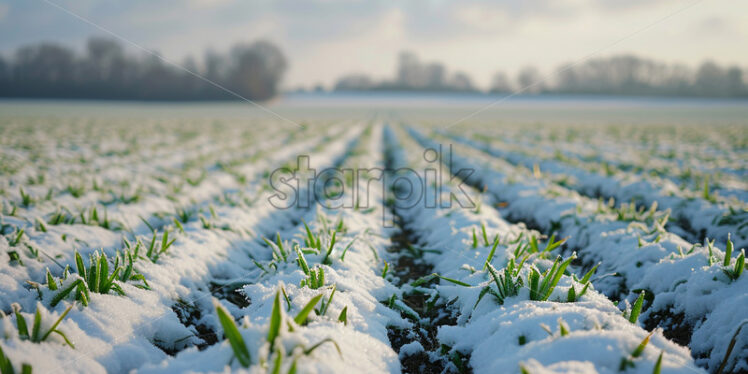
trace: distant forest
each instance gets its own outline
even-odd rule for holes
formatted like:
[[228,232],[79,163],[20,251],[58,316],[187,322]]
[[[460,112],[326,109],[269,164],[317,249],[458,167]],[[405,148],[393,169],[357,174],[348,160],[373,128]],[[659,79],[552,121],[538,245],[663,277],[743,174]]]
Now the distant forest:
[[[522,68],[514,79],[502,72],[495,73],[489,92],[504,93],[520,91],[524,94],[550,93],[557,94],[594,94],[712,97],[748,97],[748,71],[736,66],[724,67],[709,61],[704,62],[695,70],[684,65],[663,63],[630,55],[621,55],[604,58],[591,59],[579,64],[560,65],[555,72],[545,76],[536,68],[530,66]],[[378,82],[364,74],[352,74],[339,78],[334,90],[343,91],[394,90],[478,92],[467,74],[461,72],[449,73],[443,64],[436,62],[421,62],[413,52],[404,52],[400,54],[394,78]]]
[[[236,97],[194,76],[188,72],[165,62],[153,55],[145,53],[141,56],[127,55],[121,44],[111,39],[95,37],[88,39],[84,54],[80,55],[70,48],[52,43],[42,43],[19,48],[12,57],[5,59],[0,55],[0,97],[39,98],[75,98],[98,99],[154,100],[216,100],[237,99]],[[180,62],[181,66],[245,97],[254,100],[266,100],[276,95],[279,89],[279,84],[287,67],[286,58],[278,47],[266,41],[257,41],[250,44],[240,44],[235,46],[225,55],[208,51],[199,65],[193,57]]]
[[[0,56],[0,97],[133,100],[237,100],[235,96],[153,55],[127,53],[121,44],[112,39],[95,37],[88,40],[82,53],[56,43],[42,43],[20,47],[10,56]],[[629,55],[591,59],[579,64],[559,66],[555,72],[545,75],[532,66],[524,67],[513,77],[500,71],[494,75],[489,92],[504,93],[519,91],[523,93],[642,95],[708,97],[748,97],[748,70],[737,66],[723,66],[707,61],[694,69],[684,65],[664,63]],[[224,54],[208,51],[200,61],[189,56],[178,65],[250,100],[267,100],[279,94],[281,81],[288,65],[286,58],[278,47],[267,41],[256,41],[249,44],[237,44]],[[399,57],[393,78],[377,81],[364,74],[352,74],[341,77],[332,88],[337,91],[425,91],[480,92],[467,73],[451,72],[440,62],[422,62],[413,52],[402,52]]]

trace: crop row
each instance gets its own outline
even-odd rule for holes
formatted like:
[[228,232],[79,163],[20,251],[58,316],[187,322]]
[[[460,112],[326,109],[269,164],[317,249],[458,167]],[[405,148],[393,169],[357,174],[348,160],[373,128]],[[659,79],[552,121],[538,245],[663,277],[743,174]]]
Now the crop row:
[[660,209],[670,209],[672,220],[668,220],[668,228],[692,241],[701,242],[705,237],[716,238],[724,247],[725,239],[730,232],[740,247],[748,244],[748,227],[745,223],[748,214],[743,203],[727,204],[718,202],[711,197],[707,188],[699,197],[684,195],[674,186],[659,186],[651,181],[652,177],[636,177],[614,169],[608,173],[600,173],[569,165],[561,161],[550,159],[541,159],[518,152],[509,151],[483,143],[455,136],[453,138],[514,164],[534,171],[538,174],[549,174],[554,181],[590,197],[608,199],[613,198],[619,204],[633,202],[639,207],[649,208],[654,203]]
[[[6,341],[5,352],[23,362],[33,362],[43,370],[60,369],[82,371],[126,371],[147,362],[161,362],[167,352],[174,352],[192,345],[205,345],[215,334],[205,327],[213,322],[209,315],[185,325],[174,311],[185,305],[192,307],[210,303],[211,295],[220,293],[226,288],[216,284],[216,274],[225,275],[227,271],[246,276],[237,263],[254,268],[254,264],[244,251],[263,247],[248,238],[274,218],[283,220],[266,201],[270,194],[259,187],[254,181],[250,187],[240,187],[250,193],[261,193],[253,205],[236,204],[214,200],[207,217],[194,215],[185,220],[175,216],[171,223],[162,225],[151,235],[132,235],[120,249],[122,234],[102,227],[77,224],[50,226],[44,232],[27,225],[21,235],[17,235],[23,222],[4,217],[6,225],[19,224],[11,237],[14,243],[7,242],[7,253],[15,252],[19,258],[3,264],[2,270],[7,287],[3,287],[3,303],[16,301],[23,310],[34,310],[37,296],[41,298],[41,306],[36,305],[36,310],[62,310],[74,300],[77,305],[56,329],[64,332],[77,348],[60,355],[59,348],[45,344],[36,345],[16,333],[8,318],[3,318]],[[343,151],[354,133],[348,133],[345,137],[325,145],[327,150],[317,159],[324,165]],[[33,258],[17,247],[26,243],[52,256]],[[39,361],[30,358],[51,355],[60,359]],[[23,286],[24,278],[33,281],[31,290]],[[72,259],[77,248],[83,255]],[[103,248],[105,255],[94,248]],[[131,360],[121,360],[124,354]],[[71,264],[64,270],[62,264]]]
[[[523,222],[545,234],[568,238],[560,249],[567,253],[576,252],[584,270],[595,267],[599,275],[591,280],[595,288],[614,300],[633,301],[643,294],[646,300],[642,314],[643,324],[651,329],[658,325],[665,329],[665,335],[690,347],[699,364],[714,370],[725,360],[728,367],[740,367],[748,353],[744,345],[727,355],[732,340],[743,341],[747,332],[742,329],[742,317],[735,313],[736,307],[745,308],[748,301],[741,290],[745,289],[746,275],[741,276],[744,262],[744,253],[733,248],[731,253],[725,253],[710,243],[706,245],[694,245],[665,230],[668,212],[662,212],[655,209],[641,210],[625,205],[616,207],[581,196],[558,185],[550,184],[527,170],[490,157],[472,148],[457,146],[452,159],[454,168],[470,168],[475,171],[464,180],[486,192],[491,202],[502,207],[501,211],[512,221]],[[414,129],[410,131],[424,146],[439,146],[437,142],[424,136]]]

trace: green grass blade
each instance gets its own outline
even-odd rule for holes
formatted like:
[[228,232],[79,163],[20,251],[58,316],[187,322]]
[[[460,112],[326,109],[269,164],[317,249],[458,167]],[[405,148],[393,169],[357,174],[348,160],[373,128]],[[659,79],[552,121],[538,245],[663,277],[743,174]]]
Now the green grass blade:
[[58,289],[57,284],[50,272],[48,268],[46,271],[47,286],[51,291],[55,291]]
[[31,341],[36,342],[40,342],[41,340],[39,338],[41,326],[41,318],[42,320],[40,309],[37,307],[36,311],[34,315],[34,321],[32,327]]
[[632,353],[631,355],[633,358],[637,358],[641,356],[649,341],[654,332],[655,331],[653,331],[648,334],[636,348]]
[[332,264],[332,261],[330,260],[330,256],[334,248],[334,246],[336,242],[336,237],[337,231],[333,231],[331,241],[329,245],[328,249],[322,263],[328,265]]
[[553,276],[551,280],[547,285],[543,296],[545,301],[549,298],[553,290],[560,280],[563,275],[566,268],[571,262],[575,258],[575,254],[568,258],[568,259],[561,263],[561,265],[556,269],[555,274],[549,274],[549,278],[551,275]]
[[592,276],[595,272],[598,267],[599,267],[600,263],[599,261],[596,265],[585,274],[580,282],[580,283],[585,284],[590,280]]
[[296,248],[297,257],[297,261],[300,267],[305,274],[308,275],[310,274],[310,270],[307,262],[301,250],[297,247]]
[[641,312],[642,307],[645,294],[645,293],[643,290],[637,298],[632,308],[631,313],[629,317],[629,322],[636,324],[634,323],[636,323]]
[[1,346],[0,347],[0,374],[15,374],[14,368],[13,367],[9,359],[4,353]]
[[734,247],[729,235],[728,233],[728,237],[726,246],[724,259],[723,264],[723,266],[729,266],[731,261],[731,258]]
[[347,327],[347,306],[345,306],[338,316],[338,321],[341,322],[343,322]]
[[77,270],[77,272],[82,278],[87,279],[86,272],[86,268],[83,262],[83,260],[79,252],[75,251],[75,259]]
[[326,313],[332,301],[337,288],[336,284],[334,284],[330,295],[326,303],[323,304],[321,308],[320,315],[324,316]]
[[533,267],[532,266],[531,271],[529,276],[530,278],[530,299],[533,300],[539,300],[539,281],[540,275],[538,271]]
[[64,333],[58,330],[50,330],[53,332],[61,336],[64,340],[67,345],[74,349],[75,349],[75,346]]
[[21,339],[28,339],[30,338],[27,324],[25,318],[21,314],[19,305],[14,304],[14,309],[16,317],[17,328]]
[[284,354],[282,353],[280,349],[275,353],[274,365],[271,373],[274,374],[280,374],[281,369],[282,365],[282,362]]
[[315,241],[314,236],[312,232],[306,222],[302,218],[302,221],[304,225],[307,236],[307,246],[314,248],[315,246]]
[[489,264],[491,262],[495,254],[495,252],[499,243],[499,239],[498,236],[497,236],[486,260],[483,268],[486,269],[488,263]]
[[304,349],[304,354],[307,355],[311,354],[311,353],[323,344],[328,342],[333,344],[335,347],[340,356],[342,357],[342,351],[341,351],[339,346],[335,341],[330,338],[327,338],[317,343],[311,347],[305,350]]
[[287,305],[287,311],[290,311],[292,306],[290,301],[289,297],[288,297],[284,287],[281,287],[281,289],[282,293]]
[[95,293],[99,292],[98,285],[98,279],[100,267],[98,261],[92,257],[89,257],[90,265],[88,275],[87,282],[89,290]]
[[100,268],[99,282],[98,289],[104,291],[105,291],[108,282],[107,276],[109,275],[109,271],[108,260],[105,254],[102,254],[100,258],[99,256]]
[[653,374],[661,374],[662,360],[663,359],[664,349],[660,354],[653,369]]
[[[50,332],[56,331],[56,328],[67,315],[76,303],[71,303],[55,322],[50,328],[44,335],[41,339],[40,341],[45,341],[47,337],[52,333]],[[65,336],[65,340],[67,341],[67,339]]]
[[341,261],[344,261],[345,255],[352,245],[354,244],[358,237],[356,237],[348,244],[346,246],[342,252],[341,256],[340,257]]
[[251,357],[243,338],[238,329],[233,318],[221,305],[216,302],[215,305],[218,317],[224,331],[224,334],[228,340],[236,357],[242,366],[246,368],[251,365]]
[[280,304],[279,293],[281,292],[276,292],[273,304],[273,308],[272,310],[269,329],[267,339],[270,344],[271,348],[274,347],[274,343],[275,339],[279,336],[280,332],[281,325],[282,319],[282,312]]
[[323,296],[323,294],[319,294],[311,299],[294,318],[294,322],[299,325],[303,325],[306,321],[310,312],[311,312],[319,301]]
[[66,288],[62,290],[54,296],[50,303],[50,307],[55,307],[59,302],[69,295],[72,291],[74,289],[79,288],[77,287],[83,283],[82,279],[78,279]]

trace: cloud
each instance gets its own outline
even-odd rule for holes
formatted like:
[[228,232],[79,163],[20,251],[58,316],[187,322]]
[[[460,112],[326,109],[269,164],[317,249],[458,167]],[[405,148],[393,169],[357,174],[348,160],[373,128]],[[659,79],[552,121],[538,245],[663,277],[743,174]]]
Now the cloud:
[[[207,48],[222,50],[237,42],[265,38],[277,43],[290,58],[288,85],[310,84],[320,81],[330,84],[342,73],[360,71],[379,76],[392,75],[398,50],[411,49],[428,61],[442,61],[451,69],[465,70],[480,82],[488,82],[495,70],[516,71],[522,64],[533,63],[543,70],[585,55],[688,4],[688,0],[524,0],[463,0],[459,2],[440,0],[412,0],[405,2],[378,0],[309,0],[300,2],[288,0],[147,0],[103,3],[95,0],[53,0],[61,5],[143,46],[161,51],[170,58],[179,62],[186,54],[199,55]],[[747,61],[748,53],[737,48],[748,36],[748,3],[729,0],[703,2],[605,53],[630,52],[651,57],[694,64],[707,57],[731,61]],[[0,36],[0,51],[8,54],[20,45],[47,40],[82,46],[86,38],[101,32],[41,1],[0,0]]]
[[490,30],[503,29],[513,24],[515,22],[504,9],[496,8],[487,8],[474,5],[471,5],[458,9],[455,15],[456,20],[466,27],[481,30]]
[[696,29],[699,32],[712,35],[727,34],[737,32],[736,28],[734,27],[729,19],[725,17],[713,16],[708,16],[698,23]]
[[2,3],[0,3],[0,21],[1,21],[8,15],[10,8],[10,4]]

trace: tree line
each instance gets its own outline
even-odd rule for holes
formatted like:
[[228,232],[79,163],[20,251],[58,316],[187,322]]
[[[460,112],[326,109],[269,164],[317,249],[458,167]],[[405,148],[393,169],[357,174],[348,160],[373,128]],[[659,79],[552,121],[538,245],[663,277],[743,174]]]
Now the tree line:
[[[521,69],[514,78],[503,72],[497,72],[493,77],[489,91],[496,93],[507,93],[519,91],[523,94],[551,93],[556,94],[597,94],[710,97],[748,97],[747,71],[737,66],[722,66],[710,61],[705,61],[695,69],[681,64],[668,64],[631,55],[619,55],[608,57],[591,59],[582,63],[561,65],[551,74],[543,75],[536,67],[528,66]],[[337,81],[335,89],[340,91],[393,90],[446,91],[479,92],[467,74],[458,72],[450,75],[444,65],[435,62],[423,63],[412,52],[404,52],[400,54],[394,78],[378,82],[363,74],[346,75]]]
[[236,44],[225,55],[210,51],[206,52],[201,63],[189,56],[176,67],[151,54],[136,55],[127,53],[121,44],[113,39],[94,37],[87,41],[83,55],[77,54],[74,50],[58,44],[45,42],[21,47],[9,58],[0,57],[0,97],[39,98],[65,98],[147,100],[216,100],[237,99],[237,97],[204,80],[195,77],[192,72],[251,100],[268,100],[278,93],[280,82],[287,67],[287,61],[281,50],[272,43],[262,40],[247,44]]

